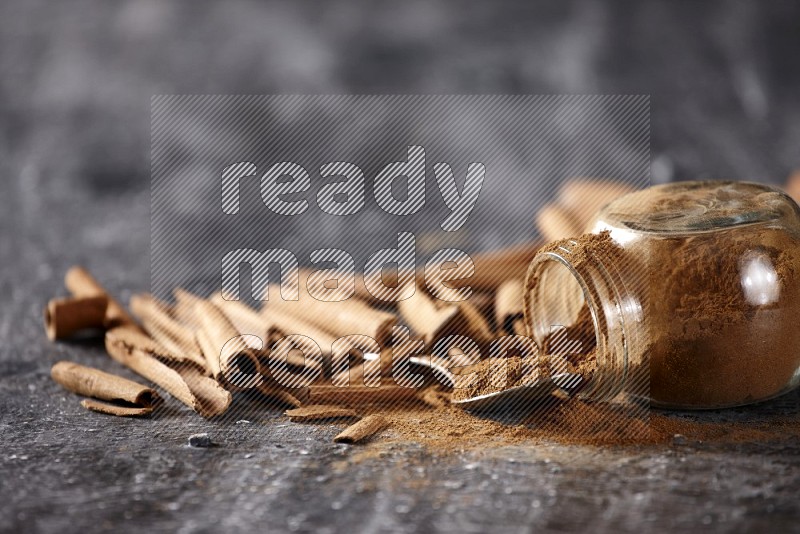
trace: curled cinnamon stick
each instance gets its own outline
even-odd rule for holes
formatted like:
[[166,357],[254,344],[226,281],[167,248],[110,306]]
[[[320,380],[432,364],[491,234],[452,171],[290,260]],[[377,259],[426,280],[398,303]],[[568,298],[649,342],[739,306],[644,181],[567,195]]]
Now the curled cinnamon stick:
[[93,399],[83,399],[80,404],[87,409],[94,412],[121,417],[136,417],[148,415],[154,410],[150,407],[128,407],[100,401]]
[[60,298],[49,301],[44,312],[45,327],[47,335],[50,340],[64,339],[72,336],[81,330],[90,329],[104,329],[108,298],[104,295],[80,298]]
[[391,378],[393,370],[393,351],[389,348],[385,348],[375,357],[369,358],[363,357],[358,361],[350,362],[346,369],[340,370],[333,375],[331,382],[334,386],[358,386],[363,385],[371,387],[379,387],[382,378]]
[[79,298],[104,296],[107,300],[107,305],[105,317],[105,327],[109,329],[124,325],[137,330],[141,330],[134,320],[127,312],[88,271],[81,267],[75,266],[68,271],[65,276],[65,285],[73,296]]
[[490,342],[492,335],[488,322],[472,302],[468,301],[464,301],[456,304],[462,317],[462,322],[458,322],[453,326],[463,334],[468,336],[481,346],[486,345]]
[[356,334],[368,336],[376,340],[379,344],[384,345],[388,343],[391,337],[391,328],[396,322],[396,318],[393,314],[373,308],[357,298],[351,298],[343,301],[333,302],[328,302],[317,300],[306,292],[301,292],[299,301],[285,301],[280,298],[280,289],[274,285],[270,290],[271,299],[264,304],[264,309],[267,314],[271,312],[284,312],[320,329],[327,331],[335,338]]
[[196,304],[203,301],[204,299],[185,290],[177,287],[173,292],[176,301],[172,311],[176,320],[185,326],[193,330],[201,329],[201,325],[195,309]]
[[143,294],[132,296],[130,302],[131,311],[141,322],[148,334],[157,342],[169,350],[202,367],[207,367],[206,361],[195,339],[194,333],[172,317],[170,306],[149,295]]
[[357,417],[356,412],[350,409],[332,405],[310,405],[285,411],[285,413],[292,422],[306,422],[333,419],[350,418]]
[[577,227],[577,232],[566,237],[574,237],[590,230],[589,226],[596,213],[604,206],[613,200],[633,191],[633,187],[625,183],[612,180],[596,178],[573,178],[564,183],[559,193],[558,204],[568,210]]
[[302,336],[312,340],[319,346],[322,351],[323,355],[330,355],[332,346],[337,337],[325,330],[316,326],[316,325],[279,307],[266,307],[261,311],[261,316],[273,326],[281,336],[296,335]]
[[582,225],[568,209],[559,205],[551,204],[543,208],[537,213],[536,220],[537,225],[541,233],[547,241],[553,241],[570,237],[579,236],[582,232]]
[[391,385],[377,387],[357,386],[349,386],[343,387],[327,385],[313,385],[308,387],[308,399],[307,404],[334,404],[348,406],[383,405],[391,405],[416,401],[417,389]]
[[427,294],[422,287],[419,287],[411,298],[398,302],[398,309],[403,319],[417,335],[421,335],[427,347],[431,348],[436,341],[448,335],[459,335],[467,337],[474,341],[479,346],[483,346],[489,342],[491,335],[487,322],[472,304],[467,302],[437,304],[433,297]]
[[364,418],[344,430],[334,438],[334,442],[352,444],[366,439],[374,435],[388,426],[388,421],[380,415],[374,414]]
[[495,317],[497,326],[505,333],[511,335],[525,335],[525,329],[523,313],[523,283],[521,279],[513,279],[505,282],[497,289],[495,300]]
[[436,339],[444,335],[448,327],[459,313],[455,304],[444,307],[437,307],[432,297],[426,294],[421,287],[418,287],[413,296],[397,303],[398,311],[405,322],[416,334],[421,335],[427,347]]
[[800,168],[792,172],[788,178],[784,187],[785,192],[797,202],[800,202]]
[[240,334],[248,334],[257,336],[263,341],[264,345],[269,345],[275,338],[280,336],[277,328],[264,316],[254,309],[240,301],[228,300],[220,293],[216,293],[207,300],[216,306],[224,314]]
[[437,387],[433,386],[434,387],[428,387],[419,392],[418,395],[419,399],[424,403],[433,408],[441,408],[449,405],[450,399],[450,394],[441,390]]
[[258,390],[265,396],[271,399],[279,402],[286,406],[290,406],[294,408],[300,408],[304,403],[293,393],[288,391],[279,385],[277,385],[270,381],[266,381],[258,386]]
[[[460,280],[453,280],[447,284],[455,288],[468,286],[477,291],[494,291],[503,282],[509,279],[524,276],[531,261],[542,244],[541,242],[530,242],[471,255],[474,267],[474,274],[470,277]],[[357,273],[354,280],[355,290],[355,296],[360,302],[378,305],[386,304],[383,300],[378,299],[367,290],[364,281],[363,273]],[[300,269],[300,279],[307,279],[311,285],[310,276],[315,270],[308,268]],[[425,266],[420,266],[416,271],[416,275],[420,280],[425,278]],[[399,272],[392,277],[395,281],[402,278],[403,274]],[[390,284],[393,280],[387,278],[386,283]]]
[[522,277],[527,272],[527,268],[541,246],[542,242],[529,242],[505,248],[471,255],[475,271],[473,276],[462,282],[454,282],[453,286],[458,287],[464,284],[471,286],[474,290],[496,290],[505,280]]
[[[267,307],[259,312],[264,321],[271,325],[272,333],[271,347],[274,355],[277,346],[287,344],[297,350],[286,350],[282,351],[287,364],[291,367],[302,369],[306,369],[309,374],[318,375],[330,372],[331,366],[332,349],[336,339],[332,334],[289,313],[282,309]],[[317,358],[312,356],[317,352],[317,346],[321,352],[321,356]]]
[[167,355],[168,351],[147,336],[123,327],[112,329],[106,333],[105,344],[109,355],[115,360],[164,389],[177,399],[205,417],[213,417],[226,411],[231,401],[231,394],[214,381],[206,376],[201,368],[190,363],[175,364],[175,356]]
[[159,396],[153,389],[124,378],[89,367],[66,361],[59,361],[51,368],[52,379],[69,391],[84,396],[109,402],[101,402],[90,400],[85,400],[81,403],[88,409],[120,416],[137,416],[149,414],[161,400]]
[[263,381],[263,371],[259,356],[256,351],[245,342],[242,335],[233,325],[217,306],[206,300],[199,300],[194,306],[195,314],[199,321],[202,334],[198,338],[209,368],[216,379],[231,389],[243,390],[259,386]]
[[[264,342],[261,351],[262,367],[268,367],[269,350],[276,342],[290,339],[290,346],[298,350],[287,350],[283,356],[288,366],[295,369],[306,369],[313,374],[321,374],[324,359],[330,352],[334,338],[329,334],[290,315],[277,311],[269,313],[258,312],[240,301],[226,300],[222,294],[216,294],[208,300],[220,309],[240,333],[256,336]],[[323,359],[311,357],[314,352],[311,341],[318,344],[323,354]],[[245,336],[246,343],[251,336]]]

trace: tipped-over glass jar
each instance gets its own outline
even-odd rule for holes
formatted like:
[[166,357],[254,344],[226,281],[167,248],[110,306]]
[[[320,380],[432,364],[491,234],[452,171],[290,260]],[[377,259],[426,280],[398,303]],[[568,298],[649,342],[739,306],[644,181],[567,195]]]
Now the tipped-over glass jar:
[[773,398],[797,386],[800,379],[800,208],[786,194],[765,185],[736,182],[684,182],[653,187],[621,197],[600,211],[590,234],[553,243],[540,250],[529,267],[525,288],[525,318],[529,333],[548,354],[556,353],[552,343],[554,328],[564,327],[564,333],[590,331],[593,369],[579,395],[588,400],[609,400],[622,392],[648,398],[654,406],[681,409],[708,409],[743,405]]

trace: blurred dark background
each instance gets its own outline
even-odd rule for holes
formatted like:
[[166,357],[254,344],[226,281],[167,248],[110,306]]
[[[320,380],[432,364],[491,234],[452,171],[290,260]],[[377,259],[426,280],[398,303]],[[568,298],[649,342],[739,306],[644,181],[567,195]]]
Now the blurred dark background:
[[[147,246],[149,193],[150,99],[155,94],[214,94],[329,93],[540,94],[585,93],[651,95],[651,157],[653,182],[699,178],[733,178],[780,184],[800,162],[800,3],[795,1],[690,2],[668,1],[449,2],[231,2],[142,0],[132,2],[11,0],[0,3],[0,187],[8,207],[0,217],[4,234],[41,243],[40,266],[75,262],[116,240],[121,229],[139,250]],[[63,248],[63,240],[78,234],[79,246]],[[100,224],[86,225],[94,212]]]
[[652,95],[652,156],[654,181],[717,176],[779,183],[800,161],[800,3],[793,1],[757,2],[626,1],[490,2],[293,2],[133,1],[129,2],[9,0],[0,5],[0,155],[4,182],[32,180],[62,191],[77,187],[99,195],[148,189],[150,97],[162,93],[268,94],[273,93],[589,93]]

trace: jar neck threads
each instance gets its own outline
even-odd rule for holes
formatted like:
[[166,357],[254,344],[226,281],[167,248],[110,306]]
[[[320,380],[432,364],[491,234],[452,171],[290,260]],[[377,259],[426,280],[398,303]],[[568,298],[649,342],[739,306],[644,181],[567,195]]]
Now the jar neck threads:
[[[591,370],[582,369],[585,384],[578,393],[581,399],[597,401],[609,401],[623,391],[642,397],[647,397],[649,386],[649,373],[631,373],[631,361],[641,361],[641,352],[632,356],[632,350],[637,353],[642,333],[642,303],[633,298],[629,286],[632,280],[623,275],[624,262],[621,257],[614,254],[608,233],[558,241],[548,246],[536,255],[529,266],[524,287],[524,314],[528,335],[535,340],[544,357],[554,361],[570,351],[585,351],[584,360],[593,357],[596,362]],[[554,332],[563,330],[558,348],[553,346]],[[642,272],[633,268],[634,274]],[[624,269],[626,275],[632,269]]]

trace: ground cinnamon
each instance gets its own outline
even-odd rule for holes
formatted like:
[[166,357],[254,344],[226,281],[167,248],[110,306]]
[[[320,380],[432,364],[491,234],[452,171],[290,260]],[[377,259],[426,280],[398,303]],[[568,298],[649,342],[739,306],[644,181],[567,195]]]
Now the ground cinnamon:
[[[662,266],[649,277],[650,302],[650,395],[660,404],[680,406],[726,406],[746,403],[753,399],[766,399],[784,390],[800,366],[800,354],[792,348],[800,346],[800,331],[795,323],[800,314],[800,271],[800,247],[796,239],[784,231],[766,227],[744,227],[723,236],[713,234],[658,241],[649,246],[648,263]],[[775,276],[776,294],[749,295],[743,285],[749,269],[754,276]],[[762,305],[752,298],[774,299],[771,303]]]
[[[607,377],[627,372],[626,384],[637,387],[658,406],[674,408],[712,408],[736,406],[768,399],[787,391],[800,382],[800,330],[795,325],[800,312],[800,220],[796,205],[779,192],[754,184],[710,183],[697,182],[652,188],[620,198],[598,215],[597,232],[549,244],[540,253],[570,264],[569,268],[583,283],[576,292],[567,292],[556,269],[531,268],[525,294],[527,312],[535,302],[540,309],[569,310],[575,327],[597,328],[607,345],[596,350],[597,369]],[[585,300],[592,300],[598,323],[579,316]],[[611,359],[610,337],[616,337],[616,351]],[[556,289],[549,292],[532,290],[549,284]],[[531,316],[529,326],[538,322]]]
[[530,385],[540,378],[538,358],[524,358],[517,356],[507,358],[489,358],[469,368],[462,368],[455,374],[456,384],[453,393],[453,400],[462,400],[492,393],[513,387]]
[[743,421],[700,420],[659,412],[644,411],[627,406],[604,403],[587,403],[573,398],[566,401],[553,398],[541,409],[526,417],[512,418],[471,413],[452,406],[436,409],[425,407],[411,407],[380,412],[389,422],[392,429],[381,437],[380,446],[406,442],[418,443],[440,454],[451,454],[470,449],[477,450],[513,445],[562,444],[568,445],[621,446],[665,445],[704,442],[731,443],[780,442],[800,438],[800,422],[790,418],[762,416]]

